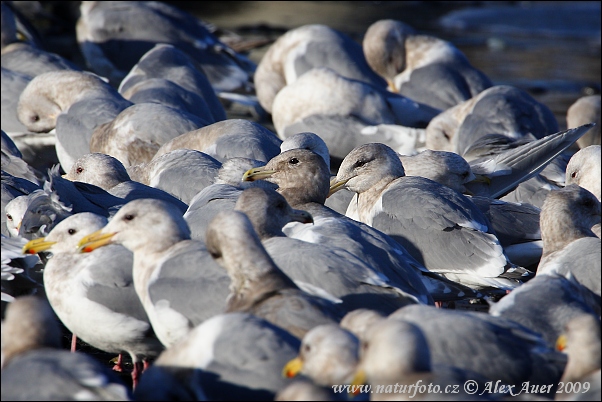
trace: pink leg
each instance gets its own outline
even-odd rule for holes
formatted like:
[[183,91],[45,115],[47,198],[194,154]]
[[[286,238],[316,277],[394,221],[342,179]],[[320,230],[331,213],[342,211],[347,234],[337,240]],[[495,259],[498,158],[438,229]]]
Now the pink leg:
[[131,374],[132,380],[132,385],[134,390],[136,389],[141,372],[142,374],[143,368],[143,363],[141,362],[134,362],[133,365],[133,370]]
[[75,352],[76,350],[76,346],[77,338],[76,334],[72,334],[71,348],[71,352]]
[[122,353],[119,353],[116,364],[113,366],[113,370],[119,372],[123,372],[123,367],[122,363],[123,358]]
[[144,358],[143,361],[143,367],[142,372],[146,371],[150,366],[150,364],[146,358]]
[[435,307],[439,308],[443,308],[443,302],[439,301],[435,301]]

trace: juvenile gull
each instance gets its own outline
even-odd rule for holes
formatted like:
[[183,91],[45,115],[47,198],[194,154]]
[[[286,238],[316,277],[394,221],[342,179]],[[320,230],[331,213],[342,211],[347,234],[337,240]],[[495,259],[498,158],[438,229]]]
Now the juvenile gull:
[[258,99],[261,105],[267,112],[271,113],[274,99],[281,89],[294,82],[305,73],[314,68],[324,67],[331,68],[343,77],[368,83],[383,89],[387,84],[370,67],[366,61],[360,45],[348,36],[325,25],[317,24],[311,24],[292,29],[280,36],[269,48],[258,65],[254,77]]
[[544,275],[557,273],[568,278],[572,277],[579,283],[599,296],[601,295],[601,275],[600,240],[591,230],[592,226],[601,222],[601,210],[600,203],[592,193],[572,183],[563,189],[551,192],[547,197],[544,203],[541,214],[540,221],[543,244],[543,253],[542,258],[537,268],[537,275]]
[[85,236],[106,226],[107,218],[90,213],[80,213],[63,220],[45,237],[30,241],[23,248],[23,253],[32,254],[47,250],[53,254],[46,264],[44,270],[44,282],[46,295],[57,316],[72,333],[94,347],[109,353],[117,353],[127,352],[131,357],[134,367],[132,378],[135,388],[141,372],[143,361],[152,359],[160,353],[163,347],[155,335],[142,305],[134,288],[132,273],[133,256],[130,251],[119,245],[113,245],[89,254],[78,253],[77,243]]
[[150,162],[130,166],[126,169],[131,179],[146,185],[160,189],[169,193],[188,205],[196,194],[213,183],[222,164],[212,157],[202,152],[188,149],[177,149],[153,158]]
[[578,99],[568,108],[566,116],[567,127],[571,128],[594,122],[597,125],[583,137],[576,142],[581,149],[593,145],[601,145],[601,129],[602,125],[601,116],[601,94],[594,95],[584,96]]
[[143,198],[152,198],[161,199],[174,204],[184,213],[188,207],[185,203],[165,191],[131,180],[125,168],[121,162],[114,157],[100,153],[89,153],[76,160],[64,178],[73,181],[91,184],[99,187],[105,190],[114,196],[123,199],[124,204],[134,199]]
[[422,302],[432,303],[429,292],[446,293],[450,296],[457,296],[457,292],[452,293],[451,289],[438,282],[423,278],[420,273],[427,270],[418,263],[397,243],[383,233],[366,225],[348,218],[323,205],[329,191],[330,175],[329,170],[323,159],[314,152],[303,149],[293,149],[282,153],[269,161],[265,166],[252,169],[245,173],[243,180],[247,181],[264,180],[278,186],[277,191],[284,196],[291,207],[309,212],[314,220],[314,225],[289,224],[283,229],[287,236],[313,243],[327,244],[331,247],[346,250],[387,278],[390,284],[418,297]]
[[266,162],[280,152],[280,145],[282,141],[274,133],[257,123],[242,119],[229,119],[218,122],[184,133],[161,146],[155,156],[159,156],[175,149],[192,149],[206,153],[221,162],[234,157],[241,157],[259,160]]
[[529,276],[529,272],[509,262],[498,240],[492,232],[488,221],[479,209],[466,197],[450,188],[421,177],[405,177],[403,167],[397,154],[384,144],[366,144],[355,149],[344,159],[332,189],[344,186],[357,193],[349,206],[346,215],[382,231],[392,237],[429,270],[443,275],[449,279],[477,289],[490,287],[504,289],[513,289]]
[[305,293],[285,274],[277,267],[265,250],[250,221],[244,213],[236,211],[222,211],[213,218],[207,230],[206,240],[207,248],[211,255],[227,272],[231,280],[230,291],[227,302],[227,312],[245,312],[259,316],[301,338],[311,329],[321,324],[338,323],[344,314],[342,309],[331,301]]
[[64,70],[41,74],[32,79],[19,98],[18,111],[18,119],[32,132],[48,132],[56,127],[56,152],[63,168],[66,172],[75,160],[81,156],[90,152],[90,143],[93,132],[97,127],[114,119],[119,113],[132,104],[99,77],[90,73]]
[[17,235],[29,239],[33,239],[45,236],[51,231],[54,226],[66,218],[72,215],[72,207],[62,203],[56,193],[48,190],[48,186],[43,190],[37,190],[26,196],[17,197],[6,206],[7,213],[11,213],[12,225],[16,225]]
[[120,243],[134,253],[133,276],[135,290],[143,305],[155,332],[160,341],[168,348],[184,336],[195,326],[214,315],[224,312],[230,283],[230,279],[224,269],[214,262],[204,243],[190,239],[190,231],[179,209],[172,204],[156,199],[137,199],[129,202],[118,211],[104,228],[85,237],[80,242],[80,250],[88,252],[111,243]]
[[243,313],[228,313],[215,315],[196,327],[180,341],[163,352],[152,366],[143,375],[139,386],[135,391],[135,400],[272,400],[276,392],[290,382],[281,376],[281,371],[286,362],[294,357],[299,347],[299,340],[281,328],[257,316]]
[[391,19],[384,19],[374,22],[367,30],[363,39],[362,46],[368,65],[389,82],[389,89],[416,101],[441,110],[445,110],[476,95],[482,91],[492,86],[492,82],[480,71],[472,66],[464,54],[451,43],[432,36],[416,34],[413,28],[399,21]]
[[310,293],[314,287],[342,300],[342,307],[347,311],[363,307],[375,309],[387,314],[407,304],[419,303],[422,295],[408,288],[404,291],[390,284],[388,279],[345,250],[286,237],[281,228],[291,221],[314,222],[310,214],[303,211],[293,210],[282,195],[271,189],[259,188],[250,188],[243,191],[238,198],[234,209],[245,213],[249,218],[268,253],[279,268],[303,289],[309,285],[311,289],[304,289]]
[[125,167],[150,161],[155,155],[161,146],[179,135],[192,131],[211,123],[187,112],[170,107],[155,103],[139,103],[125,109],[112,120],[97,127],[90,138],[89,152],[99,152],[113,156],[123,163]]
[[47,302],[37,296],[24,296],[17,299],[8,306],[5,319],[2,325],[2,383],[1,392],[2,400],[74,400],[78,399],[101,400],[131,400],[131,393],[118,377],[94,358],[80,352],[72,353],[61,349],[61,334],[57,319]]

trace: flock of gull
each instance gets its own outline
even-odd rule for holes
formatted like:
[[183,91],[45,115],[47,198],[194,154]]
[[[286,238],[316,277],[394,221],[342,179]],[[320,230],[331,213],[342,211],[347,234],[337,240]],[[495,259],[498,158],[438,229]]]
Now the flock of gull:
[[[561,130],[551,109],[514,86],[496,85],[451,43],[422,33],[394,19],[374,21],[360,43],[325,25],[313,24],[291,29],[273,41],[258,64],[217,36],[216,28],[164,2],[82,2],[75,33],[86,65],[82,67],[42,48],[32,27],[9,1],[2,4],[2,400],[600,400],[601,214],[600,95],[582,96],[567,111],[567,130]],[[253,119],[227,118],[232,107],[248,110]],[[76,350],[83,345],[100,353]]]

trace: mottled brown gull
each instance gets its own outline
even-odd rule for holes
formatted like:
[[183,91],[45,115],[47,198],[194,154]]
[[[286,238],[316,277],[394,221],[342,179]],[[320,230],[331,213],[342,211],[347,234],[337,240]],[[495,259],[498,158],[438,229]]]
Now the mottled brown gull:
[[593,95],[580,97],[568,108],[566,116],[567,127],[570,128],[577,127],[589,123],[596,123],[596,126],[583,137],[576,142],[580,148],[584,148],[590,145],[600,145],[602,140],[601,135],[601,129],[602,125],[601,116],[601,94]]
[[202,242],[190,240],[190,231],[180,211],[173,205],[162,200],[150,199],[137,199],[129,202],[118,211],[104,228],[83,238],[80,243],[80,248],[84,251],[91,251],[99,247],[112,243],[120,243],[134,253],[133,278],[136,291],[147,313],[153,328],[160,341],[168,348],[185,335],[195,326],[214,315],[224,312],[230,283],[230,279],[224,269],[215,263]]
[[141,374],[143,362],[147,363],[158,355],[163,350],[163,346],[156,337],[143,307],[134,288],[132,271],[133,257],[130,251],[119,245],[112,245],[88,254],[78,253],[78,242],[84,237],[106,225],[108,219],[91,213],[80,213],[69,217],[61,222],[45,237],[30,241],[23,248],[23,253],[30,254],[48,251],[53,254],[44,267],[44,282],[46,296],[60,320],[74,335],[96,348],[109,353],[119,354],[125,352],[130,355],[134,366],[132,378],[135,388]]
[[246,181],[264,180],[278,186],[277,190],[293,208],[308,211],[314,219],[314,225],[304,225],[292,223],[284,227],[284,232],[287,236],[313,243],[318,243],[345,250],[352,254],[368,265],[375,271],[387,278],[390,284],[418,297],[423,302],[432,303],[429,292],[437,293],[440,297],[445,293],[450,297],[457,297],[458,289],[451,289],[440,283],[436,279],[432,282],[420,274],[426,270],[392,239],[383,233],[364,224],[348,218],[325,206],[324,202],[328,194],[330,182],[330,174],[327,165],[319,155],[311,151],[303,149],[293,149],[284,152],[270,160],[265,166],[248,170],[242,178]]
[[57,319],[47,302],[37,296],[24,296],[17,299],[8,306],[5,319],[2,324],[2,377],[1,396],[3,400],[131,400],[131,393],[125,385],[114,373],[91,356],[79,352],[73,353],[61,349],[61,334]]
[[227,312],[245,312],[259,316],[301,338],[312,328],[321,324],[338,323],[344,314],[343,310],[332,301],[303,292],[292,280],[277,267],[267,253],[247,216],[240,211],[222,211],[215,216],[209,225],[206,237],[207,248],[211,255],[227,272],[231,280],[230,291],[227,302]]
[[347,311],[359,308],[371,308],[387,314],[407,304],[421,303],[421,294],[415,291],[411,292],[401,290],[390,283],[387,278],[380,274],[367,264],[345,250],[323,244],[311,243],[285,236],[281,229],[291,221],[313,221],[306,211],[293,210],[282,195],[271,189],[259,188],[250,188],[243,191],[238,198],[234,209],[243,212],[248,216],[268,253],[278,267],[300,287],[310,293],[315,289],[317,295],[324,291],[342,301],[341,306]]
[[492,232],[489,222],[478,208],[466,197],[452,189],[422,177],[405,177],[403,167],[397,154],[384,144],[366,144],[355,149],[344,160],[338,173],[334,189],[344,186],[357,193],[349,206],[346,215],[382,231],[395,239],[415,258],[431,271],[439,273],[452,280],[477,289],[488,287],[506,289],[512,289],[528,278],[529,272],[509,262],[498,240]]
[[380,75],[387,80],[390,89],[416,101],[441,110],[445,110],[476,95],[482,91],[492,86],[492,82],[480,71],[472,66],[464,54],[451,43],[432,36],[416,34],[414,29],[403,22],[391,19],[385,19],[374,22],[367,30],[363,39],[362,46],[368,64]]
[[540,221],[543,243],[543,255],[537,269],[537,275],[543,275],[556,273],[568,277],[572,277],[579,283],[599,296],[601,292],[601,254],[600,240],[591,230],[592,226],[601,222],[601,209],[599,200],[590,192],[572,183],[563,189],[551,192],[546,198],[541,213]]

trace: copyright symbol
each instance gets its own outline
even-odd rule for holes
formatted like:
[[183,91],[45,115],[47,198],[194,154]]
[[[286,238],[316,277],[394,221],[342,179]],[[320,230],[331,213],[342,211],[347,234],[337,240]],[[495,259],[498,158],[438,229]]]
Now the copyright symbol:
[[470,395],[475,394],[478,390],[478,385],[476,381],[474,380],[469,380],[464,383],[464,389],[465,393],[470,394]]

